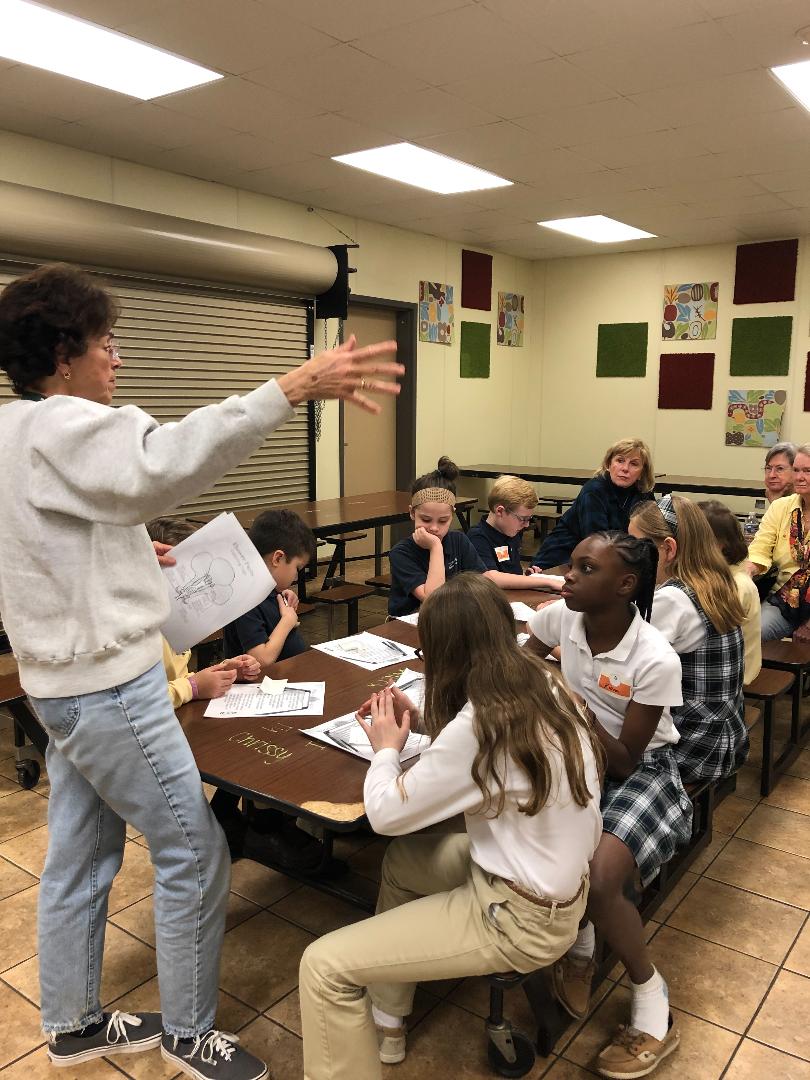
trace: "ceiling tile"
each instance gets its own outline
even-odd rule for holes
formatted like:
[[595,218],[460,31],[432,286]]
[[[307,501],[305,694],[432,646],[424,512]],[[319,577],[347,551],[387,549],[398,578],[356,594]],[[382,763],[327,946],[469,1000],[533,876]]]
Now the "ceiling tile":
[[79,130],[115,139],[118,146],[126,145],[126,140],[131,139],[134,145],[149,145],[163,149],[174,149],[195,144],[205,144],[234,133],[234,129],[230,129],[213,121],[190,116],[184,116],[148,102],[141,102],[93,116],[74,125]]
[[383,94],[409,94],[425,88],[425,83],[409,73],[400,70],[360,51],[352,45],[337,44],[319,54],[307,68],[306,79],[301,79],[301,59],[291,59],[255,68],[246,74],[251,81],[274,89],[331,112],[339,111],[347,107],[362,105],[377,86]]
[[233,129],[273,138],[277,124],[282,120],[286,123],[300,117],[317,115],[323,110],[239,77],[231,77],[160,99],[160,106],[165,110],[211,121]]
[[795,31],[810,24],[810,14],[806,0],[788,0],[784,2],[772,2],[768,0],[719,19],[717,25],[734,40],[750,43],[750,47],[761,63],[768,67],[776,65],[796,62],[808,59],[808,50],[795,35]]
[[679,129],[679,136],[690,144],[694,138],[713,152],[731,151],[744,147],[754,147],[763,155],[774,145],[796,145],[810,142],[810,114],[804,109],[794,106],[788,106],[772,112],[754,114],[725,120],[721,125],[707,119],[700,123],[685,125]]
[[0,97],[9,102],[15,102],[25,109],[50,117],[65,121],[75,121],[106,109],[123,107],[137,100],[130,96],[22,64],[0,70]]
[[668,87],[632,95],[628,100],[659,121],[661,126],[674,127],[702,120],[717,123],[731,119],[785,108],[790,102],[784,91],[767,71],[762,68],[709,79],[686,80],[674,90]]
[[488,71],[483,67],[474,77],[447,83],[444,88],[453,95],[493,111],[507,119],[530,114],[553,113],[560,109],[616,97],[614,90],[563,60],[557,58],[529,64],[520,64],[516,61],[505,70]]
[[[294,7],[294,18],[343,42],[354,40],[362,35],[390,30],[405,23],[419,21],[430,27],[434,18],[441,13],[473,5],[476,0],[410,0],[406,3],[375,0],[321,0],[296,0]],[[262,6],[273,12],[289,13],[291,8],[288,0],[258,0]]]
[[282,12],[270,10],[251,0],[177,0],[141,17],[136,16],[118,26],[123,32],[224,73],[237,74],[275,62],[288,62],[291,58],[310,59],[336,43],[333,38],[294,20]]
[[[805,190],[810,190],[810,168],[779,171],[770,171],[755,174],[750,178],[763,188],[775,192],[795,192]],[[769,163],[763,162],[762,167],[767,168]]]
[[635,135],[670,127],[628,99],[615,97],[610,99],[570,108],[562,107],[552,112],[516,117],[514,123],[532,132],[532,136],[542,145],[550,147],[566,147],[600,139],[607,131],[619,136]]
[[480,108],[451,95],[439,88],[428,87],[413,93],[400,94],[383,88],[371,95],[366,94],[364,100],[356,102],[335,111],[353,120],[383,128],[405,141],[420,141],[429,136],[494,123],[499,119],[495,113]]
[[155,12],[164,10],[178,0],[49,0],[48,7],[106,27],[116,28],[124,22],[145,17]]
[[[504,38],[503,22],[478,4],[440,14],[384,32],[360,35],[354,42],[356,48],[399,69],[406,71],[432,85],[441,85],[468,77],[470,72],[507,71],[517,65],[550,58],[552,52],[522,34]],[[496,48],[499,41],[505,41],[502,49]]]

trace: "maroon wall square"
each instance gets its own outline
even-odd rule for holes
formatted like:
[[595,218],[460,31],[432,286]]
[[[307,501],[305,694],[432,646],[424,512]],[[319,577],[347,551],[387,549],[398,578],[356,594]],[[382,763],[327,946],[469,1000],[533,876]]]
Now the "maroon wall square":
[[462,271],[461,304],[462,308],[469,308],[490,311],[492,304],[492,256],[480,252],[462,249]]
[[660,355],[659,390],[658,408],[663,409],[711,409],[713,393],[714,353],[668,353]]
[[804,401],[804,411],[810,412],[810,354],[808,352],[805,384]]
[[743,304],[790,301],[794,300],[798,245],[798,239],[738,245],[736,252],[736,266],[734,296],[734,304]]

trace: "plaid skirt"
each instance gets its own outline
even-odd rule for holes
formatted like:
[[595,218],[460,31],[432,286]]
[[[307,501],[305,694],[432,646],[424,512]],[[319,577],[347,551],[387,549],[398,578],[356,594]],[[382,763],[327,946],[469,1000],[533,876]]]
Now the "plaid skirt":
[[684,783],[707,779],[721,779],[736,771],[746,760],[749,750],[749,740],[744,718],[744,701],[741,693],[738,700],[724,701],[686,701],[684,705],[671,708],[673,719],[681,739],[673,748],[674,756]]
[[646,751],[635,771],[623,782],[606,781],[601,803],[604,831],[617,837],[627,846],[633,855],[644,885],[653,879],[662,865],[670,860],[679,846],[688,844],[691,839],[692,803],[685,790],[670,746]]

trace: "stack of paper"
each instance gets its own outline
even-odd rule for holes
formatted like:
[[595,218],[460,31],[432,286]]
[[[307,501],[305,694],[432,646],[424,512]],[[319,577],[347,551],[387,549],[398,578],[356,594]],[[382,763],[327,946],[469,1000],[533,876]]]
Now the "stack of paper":
[[395,617],[398,621],[402,621],[410,625],[417,626],[419,617],[419,613],[418,611],[411,614],[399,616]]
[[366,633],[360,634],[314,645],[313,648],[340,659],[345,660],[367,670],[372,671],[417,658],[413,648],[377,635]]
[[208,717],[224,718],[235,717],[255,717],[275,715],[323,715],[325,698],[325,682],[298,682],[293,686],[287,683],[279,692],[267,694],[260,685],[235,684],[224,696],[210,700],[204,714]]

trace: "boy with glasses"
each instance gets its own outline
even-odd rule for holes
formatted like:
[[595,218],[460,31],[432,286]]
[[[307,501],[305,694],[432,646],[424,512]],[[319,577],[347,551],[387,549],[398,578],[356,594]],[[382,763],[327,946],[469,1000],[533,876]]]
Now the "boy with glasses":
[[515,589],[561,587],[562,580],[542,574],[525,577],[521,559],[521,543],[524,530],[531,524],[538,500],[534,487],[528,482],[515,476],[503,475],[495,480],[488,497],[489,514],[469,530],[468,537],[488,571],[496,571],[489,574],[500,588]]

